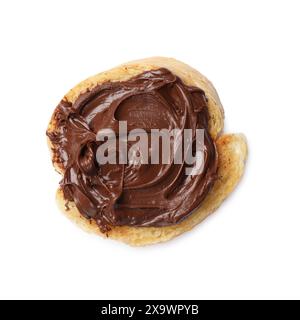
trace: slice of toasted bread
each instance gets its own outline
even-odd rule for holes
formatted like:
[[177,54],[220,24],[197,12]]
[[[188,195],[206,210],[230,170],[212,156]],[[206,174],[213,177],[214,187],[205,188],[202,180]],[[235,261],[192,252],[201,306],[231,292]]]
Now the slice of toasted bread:
[[[215,210],[232,191],[235,187],[243,174],[245,162],[247,155],[247,146],[245,136],[238,134],[231,134],[220,136],[223,129],[224,121],[224,114],[222,106],[216,91],[210,81],[194,69],[187,65],[174,59],[168,58],[156,57],[130,62],[122,65],[118,67],[91,77],[85,80],[70,90],[64,98],[67,101],[73,103],[80,94],[98,85],[107,81],[124,81],[145,71],[164,67],[168,69],[179,77],[185,84],[199,87],[204,90],[208,100],[209,118],[209,130],[211,137],[215,140],[217,147],[219,156],[218,171],[218,178],[213,187],[199,208],[180,223],[171,226],[163,227],[132,227],[126,226],[114,227],[106,234],[101,233],[96,223],[83,217],[77,209],[74,203],[68,203],[68,211],[66,208],[66,200],[64,199],[63,192],[59,189],[57,193],[57,200],[60,208],[67,216],[86,230],[107,237],[120,240],[131,245],[139,246],[161,242],[169,240],[189,230],[199,223]],[[56,128],[55,111],[48,127],[48,132],[54,132]],[[52,157],[53,163],[58,171],[63,174],[64,169],[60,165],[59,159]],[[50,149],[55,148],[48,139]]]

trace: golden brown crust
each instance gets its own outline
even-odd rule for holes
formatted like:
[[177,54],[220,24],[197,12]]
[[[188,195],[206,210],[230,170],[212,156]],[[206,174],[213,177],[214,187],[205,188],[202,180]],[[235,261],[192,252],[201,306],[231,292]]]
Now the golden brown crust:
[[[182,233],[189,230],[199,223],[215,210],[232,191],[239,181],[244,171],[244,165],[247,155],[247,145],[244,135],[224,135],[219,137],[223,129],[224,121],[224,114],[222,106],[216,91],[210,81],[194,69],[183,63],[171,58],[154,57],[146,59],[130,62],[105,72],[98,74],[83,81],[68,92],[64,99],[72,103],[76,100],[79,95],[87,90],[107,81],[124,81],[143,72],[143,71],[157,69],[163,67],[168,69],[175,74],[180,77],[185,84],[199,87],[204,90],[208,100],[208,106],[210,118],[209,123],[209,130],[212,137],[216,142],[219,155],[218,178],[213,188],[206,198],[199,209],[182,222],[173,226],[161,227],[130,227],[126,226],[118,227],[113,227],[111,231],[107,233],[107,237],[123,241],[131,245],[139,246],[161,242],[169,240]],[[57,195],[57,199],[59,206],[66,215],[86,230],[103,236],[95,222],[82,217],[73,202],[68,204],[69,210],[66,210],[65,201],[62,191],[58,190]],[[55,119],[56,110],[53,115],[48,128],[48,132],[55,131],[56,126]],[[52,158],[54,166],[59,172],[63,172],[57,159]],[[53,148],[49,140],[49,148]]]

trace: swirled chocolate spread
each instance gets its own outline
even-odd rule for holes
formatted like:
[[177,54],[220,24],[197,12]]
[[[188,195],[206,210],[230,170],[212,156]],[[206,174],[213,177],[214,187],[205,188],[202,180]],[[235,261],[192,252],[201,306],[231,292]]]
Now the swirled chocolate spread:
[[[166,69],[162,69],[147,71],[126,81],[103,83],[80,95],[73,104],[62,100],[56,109],[54,116],[55,130],[47,133],[53,146],[54,158],[63,170],[64,175],[60,184],[66,201],[74,201],[79,211],[84,217],[95,220],[102,232],[108,231],[114,226],[153,226],[158,227],[176,224],[186,218],[201,205],[216,179],[218,157],[215,145],[208,131],[208,116],[207,99],[202,89],[185,85],[181,79]],[[194,166],[185,162],[177,164],[172,157],[170,163],[147,164],[139,162],[128,162],[124,164],[118,161],[114,164],[109,163],[99,164],[97,157],[97,149],[106,141],[98,141],[97,134],[101,129],[112,129],[116,134],[116,143],[120,143],[121,136],[119,123],[127,120],[128,132],[137,128],[142,129],[149,135],[152,129],[166,129],[170,131],[175,128],[180,130],[191,129],[192,134],[191,147],[193,147],[196,129],[202,129],[204,133],[203,169],[199,175],[187,175],[185,168]],[[133,143],[127,142],[127,152]],[[149,142],[149,152],[152,147]]]

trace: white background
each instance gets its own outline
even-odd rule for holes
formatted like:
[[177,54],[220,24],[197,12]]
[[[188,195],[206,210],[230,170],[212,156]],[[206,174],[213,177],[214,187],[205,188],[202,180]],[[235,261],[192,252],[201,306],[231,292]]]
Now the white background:
[[[0,298],[59,298],[108,299],[193,298],[197,299],[226,298],[300,298],[300,261],[299,250],[300,238],[299,181],[300,51],[300,12],[299,1],[161,1],[2,1],[0,5],[0,142],[0,189]],[[212,80],[218,91],[226,112],[226,132],[244,132],[248,138],[250,153],[244,178],[237,189],[215,214],[193,230],[168,243],[136,249],[111,240],[106,240],[85,233],[62,215],[57,208],[54,198],[60,177],[53,169],[46,144],[45,130],[54,108],[65,93],[79,81],[124,62],[155,55],[170,56],[190,64]]]

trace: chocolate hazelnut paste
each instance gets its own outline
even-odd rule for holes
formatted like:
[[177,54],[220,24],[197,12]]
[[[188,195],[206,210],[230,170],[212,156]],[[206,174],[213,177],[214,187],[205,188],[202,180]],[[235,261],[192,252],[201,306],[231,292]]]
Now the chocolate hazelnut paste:
[[[81,214],[86,218],[95,220],[102,232],[107,232],[114,226],[137,226],[144,227],[153,226],[158,227],[176,224],[192,214],[202,203],[215,181],[218,161],[216,146],[208,131],[208,122],[209,116],[205,92],[199,88],[185,85],[181,79],[166,69],[161,68],[156,70],[146,71],[126,81],[103,83],[80,95],[73,104],[63,100],[58,104],[53,119],[56,128],[47,134],[52,144],[54,154],[53,159],[62,169],[64,175],[60,184],[66,201],[73,201]],[[186,175],[185,168],[194,166],[185,162],[176,165],[173,160],[168,164],[121,163],[100,165],[96,158],[97,147],[105,142],[97,141],[97,133],[102,129],[113,129],[119,141],[119,121],[127,121],[128,132],[137,128],[145,130],[150,135],[151,129],[191,129],[195,138],[196,129],[204,129],[204,163],[202,173],[198,175]],[[133,143],[128,141],[128,150]]]

